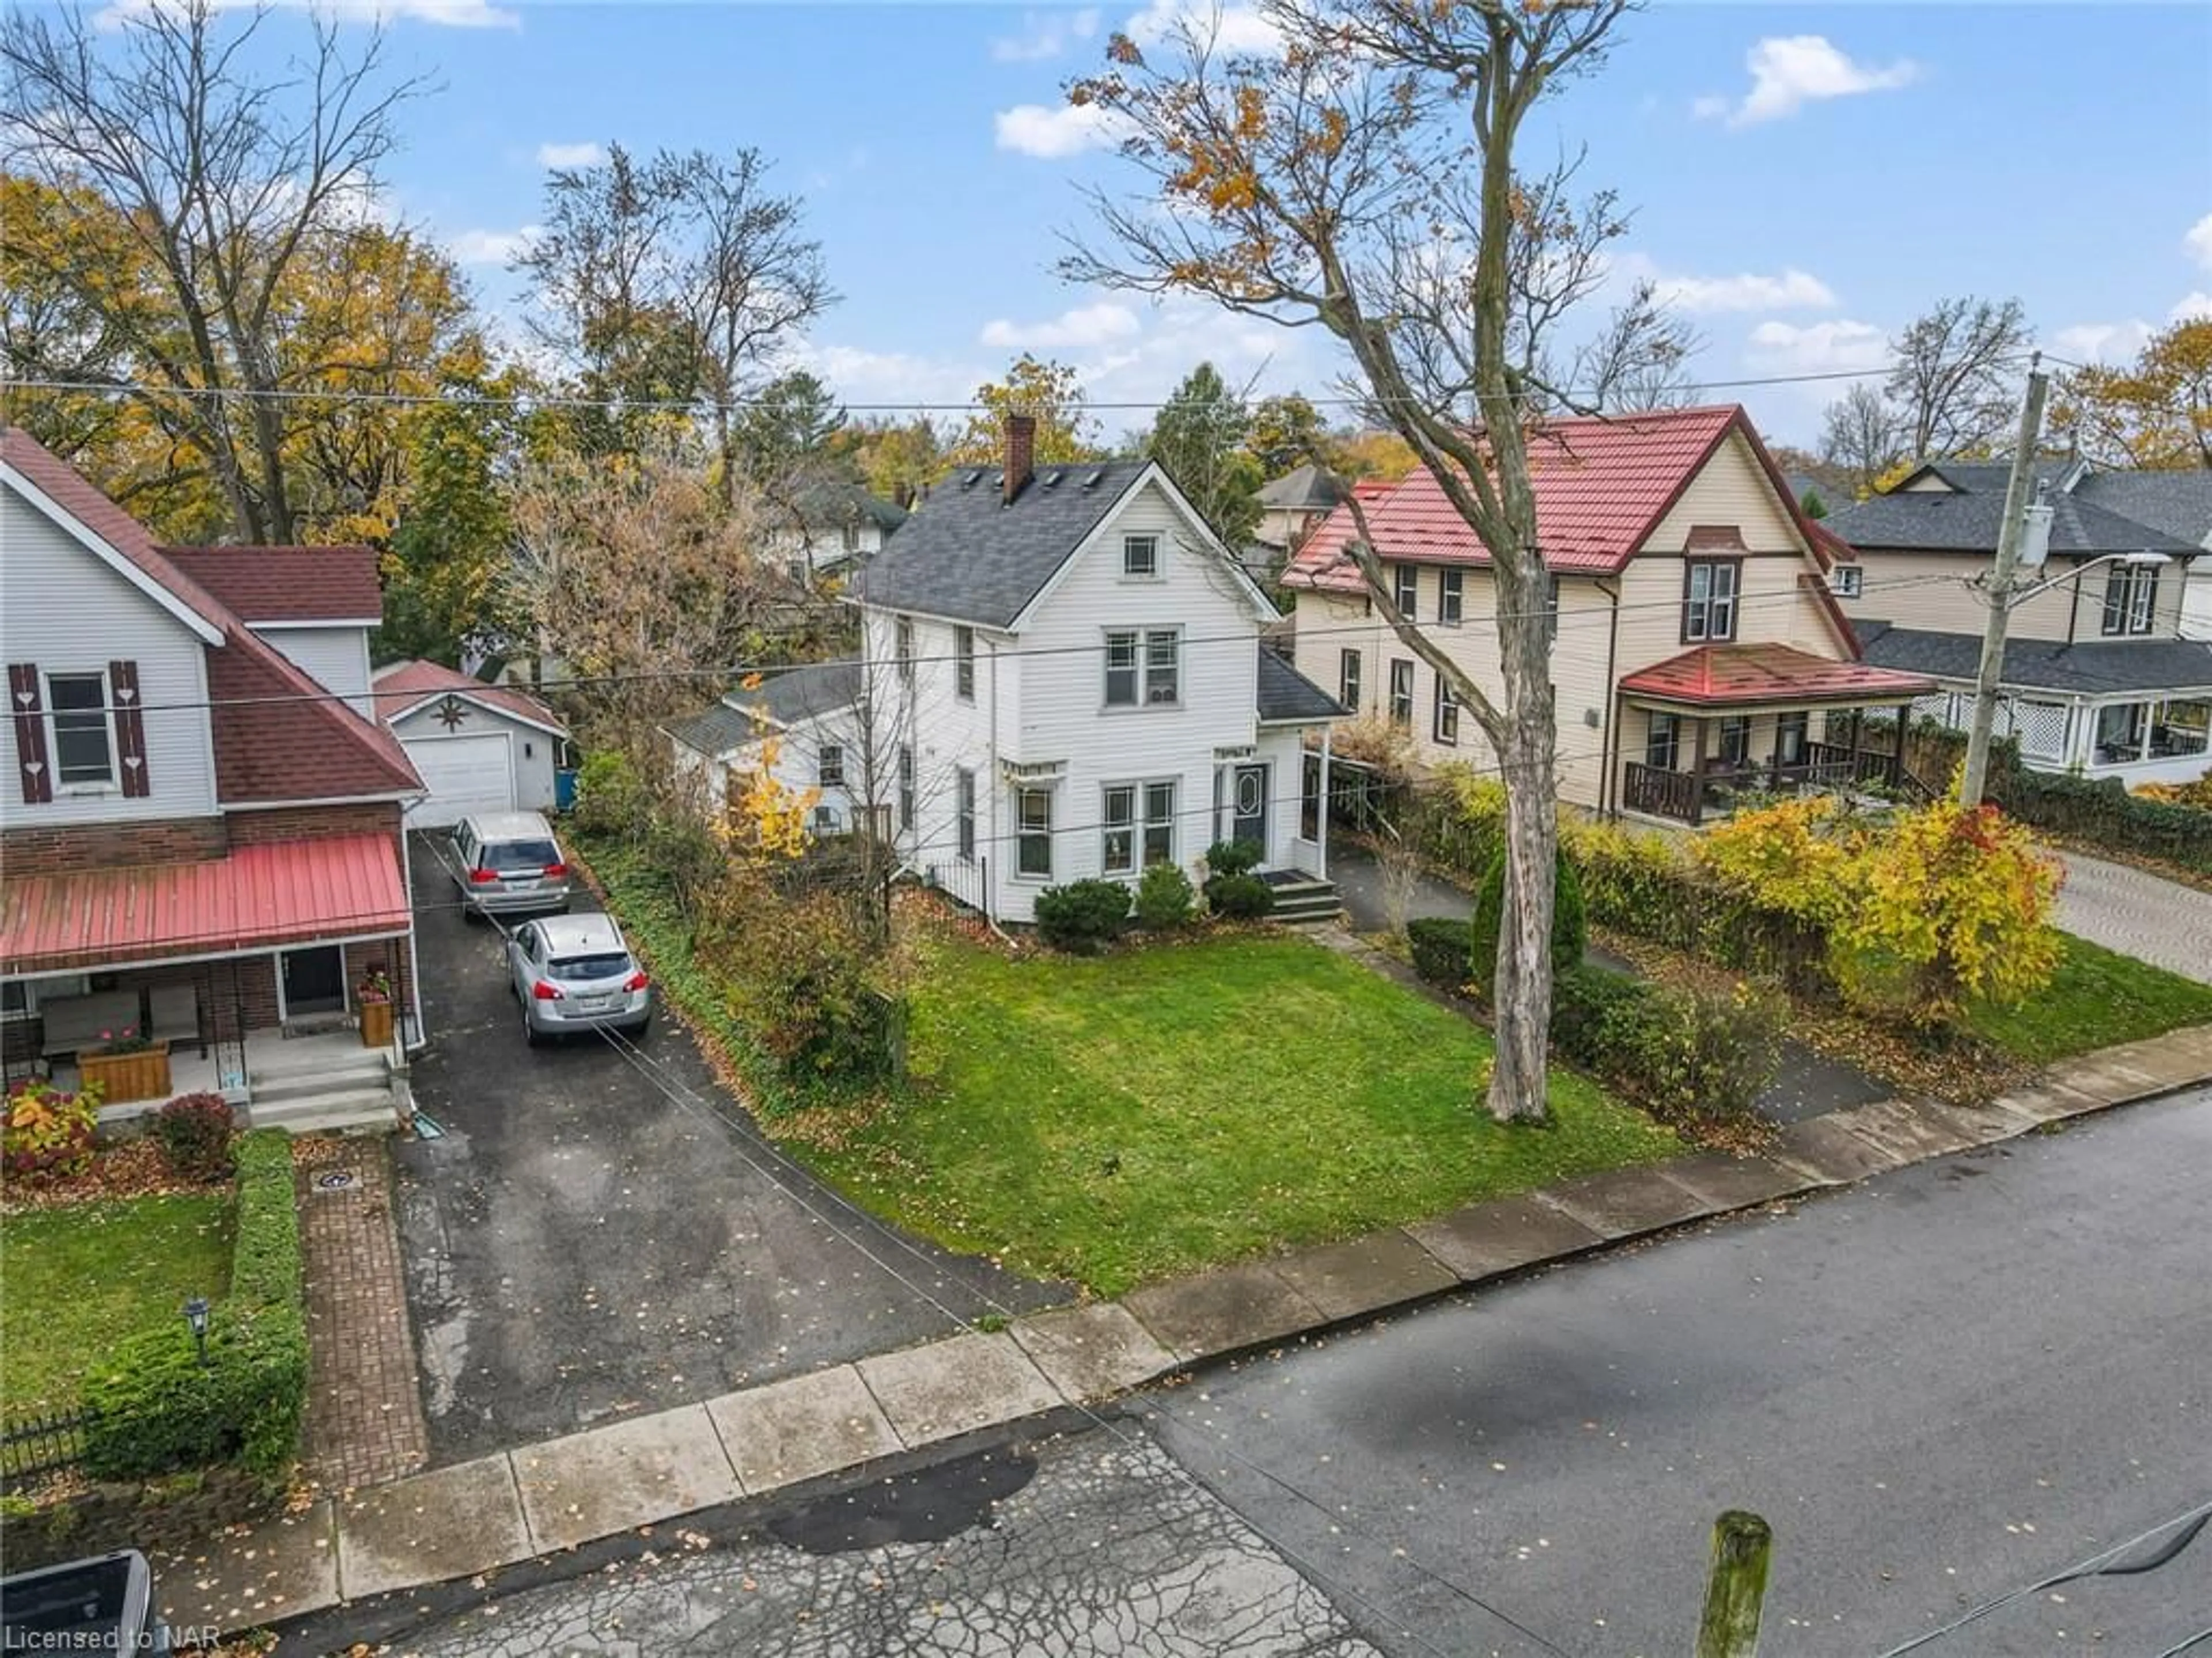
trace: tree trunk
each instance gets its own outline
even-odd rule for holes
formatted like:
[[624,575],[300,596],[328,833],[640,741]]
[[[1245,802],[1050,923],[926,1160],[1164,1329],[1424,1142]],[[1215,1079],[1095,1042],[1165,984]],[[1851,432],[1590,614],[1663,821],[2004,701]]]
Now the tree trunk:
[[1547,1120],[1548,1029],[1555,964],[1551,958],[1557,855],[1557,799],[1554,778],[1553,689],[1550,682],[1547,577],[1540,560],[1531,556],[1510,578],[1498,568],[1506,728],[1498,756],[1506,791],[1506,879],[1495,978],[1496,1054],[1488,1101],[1492,1113],[1502,1122],[1540,1122]]

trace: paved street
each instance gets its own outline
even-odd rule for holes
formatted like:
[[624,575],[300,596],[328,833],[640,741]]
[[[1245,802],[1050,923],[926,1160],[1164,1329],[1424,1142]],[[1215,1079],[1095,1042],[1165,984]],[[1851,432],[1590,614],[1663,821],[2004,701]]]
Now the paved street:
[[[1326,1586],[1392,1606],[1421,1640],[1378,1639],[1395,1654],[1544,1651],[1410,1569],[1390,1552],[1401,1547],[1574,1654],[1680,1654],[1694,1626],[1710,1520],[1731,1505],[1765,1513],[1778,1533],[1766,1649],[1796,1658],[1871,1655],[2212,1497],[2212,1301],[2205,1291],[2203,1174],[2212,1163],[2212,1091],[1901,1171],[1844,1193],[1449,1302],[1382,1330],[1245,1369],[1165,1399],[1164,1442],[1222,1495],[1291,1546],[1331,1560]],[[2025,1658],[2075,1649],[2147,1658],[2212,1624],[2212,1533],[2160,1571],[2077,1585],[2017,1605],[1926,1649],[1932,1658]],[[1285,1498],[1289,1480],[1322,1508]]]
[[2197,980],[2212,982],[2212,895],[2135,869],[2067,851],[2060,854],[2069,872],[2057,902],[2057,923],[2064,929],[2106,947]]
[[423,999],[434,1042],[412,1073],[417,1104],[447,1131],[443,1138],[398,1144],[397,1207],[434,1461],[443,1464],[945,1334],[957,1327],[934,1301],[970,1319],[1000,1305],[1027,1309],[1059,1293],[893,1232],[862,1214],[774,1149],[714,1078],[687,1033],[664,1012],[636,1054],[592,1036],[538,1050],[526,1047],[507,988],[499,932],[463,921],[426,841],[417,838],[415,868]]

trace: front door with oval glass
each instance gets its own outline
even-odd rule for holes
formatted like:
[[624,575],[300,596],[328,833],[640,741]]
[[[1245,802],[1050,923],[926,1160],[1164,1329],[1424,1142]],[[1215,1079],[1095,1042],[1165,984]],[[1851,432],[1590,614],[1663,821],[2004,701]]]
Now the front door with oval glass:
[[1267,815],[1270,766],[1265,762],[1236,766],[1233,777],[1231,839],[1239,843],[1249,844],[1259,849],[1264,858],[1267,843]]

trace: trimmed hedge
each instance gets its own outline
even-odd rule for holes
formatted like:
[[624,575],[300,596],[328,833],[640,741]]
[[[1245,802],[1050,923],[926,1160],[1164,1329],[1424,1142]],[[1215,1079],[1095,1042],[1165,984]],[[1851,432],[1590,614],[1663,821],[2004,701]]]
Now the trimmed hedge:
[[1407,922],[1407,934],[1414,970],[1425,981],[1455,991],[1467,984],[1473,928],[1470,921],[1451,918],[1417,918]]
[[1131,904],[1131,890],[1119,882],[1089,878],[1040,891],[1034,903],[1034,919],[1039,935],[1050,947],[1073,954],[1092,954],[1120,934],[1128,918]]
[[1135,895],[1135,914],[1140,925],[1150,931],[1172,930],[1192,920],[1196,895],[1191,880],[1180,866],[1166,861],[1147,866],[1139,880]]
[[1209,908],[1213,914],[1225,920],[1261,920],[1273,911],[1273,890],[1259,875],[1245,872],[1214,875],[1207,879],[1205,888]]
[[121,1345],[84,1388],[84,1403],[98,1414],[85,1433],[85,1472],[94,1479],[139,1479],[234,1461],[264,1477],[278,1477],[295,1457],[309,1373],[290,1139],[281,1129],[249,1132],[237,1142],[236,1235],[229,1293],[212,1309],[204,1367],[182,1317]]
[[[1493,858],[1475,896],[1467,966],[1470,980],[1486,998],[1492,993],[1502,926],[1507,866],[1503,848]],[[1580,881],[1564,849],[1555,861],[1554,908],[1551,934],[1553,964],[1579,963],[1587,952],[1587,924]]]
[[1554,1049],[1593,1072],[1664,1122],[1724,1120],[1747,1117],[1778,1068],[1784,1010],[1777,996],[1746,984],[1729,993],[1656,984],[1599,966],[1578,965],[1556,975],[1552,1036]]
[[1990,794],[2013,816],[2033,826],[2102,846],[2154,858],[2203,873],[2212,874],[2212,811],[2192,806],[2148,799],[2130,793],[2118,777],[2095,780],[2014,768],[1994,779]]

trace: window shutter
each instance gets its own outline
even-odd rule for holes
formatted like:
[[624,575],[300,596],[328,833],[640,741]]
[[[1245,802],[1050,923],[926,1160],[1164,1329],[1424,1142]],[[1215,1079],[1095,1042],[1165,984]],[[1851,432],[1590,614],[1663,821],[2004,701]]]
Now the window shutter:
[[8,673],[21,793],[25,804],[40,805],[52,801],[52,780],[48,752],[39,670],[34,663],[9,664]]
[[125,798],[145,798],[151,793],[145,747],[142,703],[135,661],[118,660],[109,663],[109,680],[123,793]]

